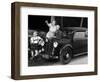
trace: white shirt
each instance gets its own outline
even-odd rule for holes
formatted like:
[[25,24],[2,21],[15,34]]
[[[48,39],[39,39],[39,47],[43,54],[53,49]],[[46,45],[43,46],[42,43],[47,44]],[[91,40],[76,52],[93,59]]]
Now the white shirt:
[[31,41],[30,39],[31,43],[36,44],[40,42],[38,41],[42,39],[42,38],[38,36],[34,36],[36,37],[31,37]]
[[59,25],[56,25],[48,24],[49,28],[49,31],[54,32],[56,32],[58,29]]
[[46,36],[48,38],[54,38],[55,36],[55,32],[59,29],[59,25],[55,25],[53,26],[52,24],[48,24],[49,27],[49,31]]

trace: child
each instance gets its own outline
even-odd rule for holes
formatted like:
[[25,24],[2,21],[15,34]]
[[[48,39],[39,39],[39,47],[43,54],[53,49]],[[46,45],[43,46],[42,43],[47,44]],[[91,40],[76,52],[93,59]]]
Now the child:
[[42,47],[42,50],[40,50],[41,46],[44,46],[44,42],[42,38],[39,36],[38,35],[37,31],[35,31],[34,30],[33,35],[30,40],[31,46],[31,55],[33,60],[34,56],[37,56],[40,52],[44,50]]

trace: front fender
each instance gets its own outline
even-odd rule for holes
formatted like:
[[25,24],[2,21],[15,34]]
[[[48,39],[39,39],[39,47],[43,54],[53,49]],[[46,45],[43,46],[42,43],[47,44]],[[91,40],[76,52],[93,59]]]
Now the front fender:
[[62,51],[62,50],[66,48],[66,47],[70,47],[72,50],[72,45],[71,44],[67,44],[63,46],[60,50],[60,55]]

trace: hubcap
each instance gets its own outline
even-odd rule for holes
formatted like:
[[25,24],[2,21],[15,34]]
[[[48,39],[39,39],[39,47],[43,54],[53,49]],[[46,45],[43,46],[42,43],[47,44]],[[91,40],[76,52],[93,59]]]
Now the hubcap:
[[67,53],[66,56],[66,58],[69,58],[69,53]]

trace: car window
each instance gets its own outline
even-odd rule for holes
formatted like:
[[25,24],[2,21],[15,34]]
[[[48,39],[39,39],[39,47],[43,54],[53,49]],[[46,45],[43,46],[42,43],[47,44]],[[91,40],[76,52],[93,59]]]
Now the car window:
[[75,32],[74,37],[72,38],[77,39],[82,39],[86,38],[85,34],[87,33],[84,32]]

